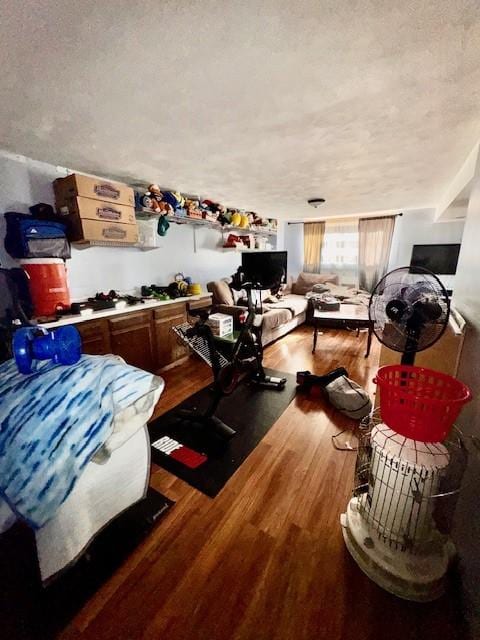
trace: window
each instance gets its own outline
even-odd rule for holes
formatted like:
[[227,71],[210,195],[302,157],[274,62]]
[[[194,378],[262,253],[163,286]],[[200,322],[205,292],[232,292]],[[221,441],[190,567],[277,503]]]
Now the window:
[[342,220],[326,221],[321,256],[321,271],[338,274],[341,284],[357,285],[358,281],[358,256],[359,244],[358,219],[346,219]]

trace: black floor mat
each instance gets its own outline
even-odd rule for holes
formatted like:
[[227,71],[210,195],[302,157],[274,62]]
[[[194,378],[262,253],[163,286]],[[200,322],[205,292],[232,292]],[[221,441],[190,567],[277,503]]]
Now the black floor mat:
[[216,496],[229,479],[253,450],[289,405],[296,393],[296,380],[294,375],[266,369],[268,375],[287,378],[287,382],[283,390],[263,389],[253,384],[246,382],[241,383],[232,394],[222,399],[216,414],[225,423],[236,431],[236,435],[227,442],[222,442],[200,427],[189,422],[180,422],[177,413],[179,409],[189,409],[196,407],[201,410],[207,407],[212,396],[210,387],[206,387],[193,395],[172,410],[161,416],[149,424],[151,443],[166,435],[195,450],[208,456],[208,460],[196,469],[190,469],[152,447],[152,459],[156,463],[210,497]]
[[33,531],[19,522],[0,538],[0,573],[4,587],[0,591],[0,617],[3,627],[0,637],[23,640],[45,640],[55,638],[99,587],[108,579],[149,532],[153,526],[175,503],[149,487],[146,497],[125,511],[102,530],[74,565],[67,569],[47,587],[41,587]]

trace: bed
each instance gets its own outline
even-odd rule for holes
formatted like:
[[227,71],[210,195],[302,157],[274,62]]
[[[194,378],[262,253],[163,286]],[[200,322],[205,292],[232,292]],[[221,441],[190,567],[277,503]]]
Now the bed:
[[[135,370],[137,383],[127,385],[122,397],[119,385],[112,387],[115,411],[112,419],[93,455],[88,460],[69,495],[55,510],[54,514],[39,526],[32,526],[35,532],[38,560],[42,581],[46,583],[76,560],[98,532],[123,511],[144,497],[148,488],[150,468],[150,444],[146,424],[164,388],[164,381],[159,377]],[[15,507],[11,495],[7,496],[4,490],[7,480],[3,480],[2,493],[0,497],[0,533],[4,532],[23,516]],[[122,371],[133,370],[115,356],[106,356],[115,359],[123,368],[117,369],[121,378]]]

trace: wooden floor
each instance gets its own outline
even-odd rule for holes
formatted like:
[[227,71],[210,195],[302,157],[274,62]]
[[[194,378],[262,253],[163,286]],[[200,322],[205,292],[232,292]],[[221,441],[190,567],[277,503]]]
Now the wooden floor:
[[[345,549],[338,518],[347,504],[352,486],[355,453],[334,450],[330,437],[351,423],[333,410],[319,397],[298,396],[217,497],[212,500],[156,466],[152,472],[151,485],[176,501],[176,505],[108,583],[92,598],[64,633],[62,638],[101,639],[229,640],[382,639],[448,640],[462,637],[457,626],[454,597],[447,597],[429,606],[404,602],[380,590],[362,574]],[[369,360],[363,359],[366,335],[328,329],[319,339],[316,355],[311,354],[311,328],[301,327],[265,350],[265,365],[293,373],[304,368],[320,374],[340,365],[346,366],[351,377],[372,390],[379,349],[375,342]],[[165,374],[166,390],[156,410],[157,415],[172,407],[211,380],[207,366],[193,359]]]

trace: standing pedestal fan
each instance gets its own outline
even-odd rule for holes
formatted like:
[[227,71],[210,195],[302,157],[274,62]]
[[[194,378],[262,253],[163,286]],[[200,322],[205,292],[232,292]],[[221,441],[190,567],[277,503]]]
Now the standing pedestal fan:
[[375,380],[380,390],[380,415],[377,411],[363,423],[360,434],[353,495],[341,520],[343,535],[348,550],[361,569],[378,585],[402,598],[418,601],[431,601],[443,593],[445,576],[454,553],[454,547],[448,534],[466,460],[465,452],[459,432],[449,433],[461,407],[471,398],[468,388],[454,378],[432,370],[413,366],[416,352],[430,347],[441,337],[447,325],[449,316],[449,300],[443,285],[434,274],[419,268],[412,271],[408,267],[395,270],[385,275],[376,286],[370,298],[369,315],[375,335],[386,346],[402,353],[402,365],[381,367]]

